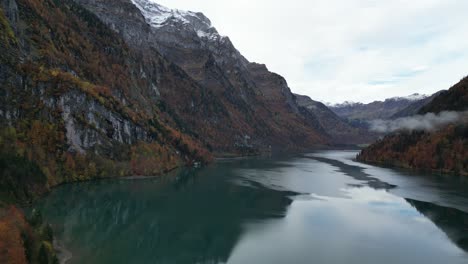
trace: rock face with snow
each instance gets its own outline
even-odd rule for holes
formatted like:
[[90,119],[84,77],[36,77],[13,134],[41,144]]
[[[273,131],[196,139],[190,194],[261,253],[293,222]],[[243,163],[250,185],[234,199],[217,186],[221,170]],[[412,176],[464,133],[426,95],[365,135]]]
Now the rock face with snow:
[[176,27],[183,26],[185,30],[194,32],[201,38],[205,38],[209,40],[214,41],[225,37],[220,36],[216,30],[211,24],[211,22],[203,13],[197,12],[186,11],[175,9],[170,9],[153,2],[145,0],[131,0],[140,10],[146,21],[151,27],[160,29],[161,28]]
[[150,57],[161,56],[175,68],[187,85],[171,85],[172,80],[164,80],[164,76],[155,76],[159,81],[155,84],[167,111],[178,120],[183,131],[197,136],[211,149],[219,153],[236,152],[249,153],[263,150],[291,148],[305,148],[327,143],[326,136],[316,128],[309,125],[306,118],[302,114],[284,78],[269,71],[265,65],[249,62],[234,46],[228,37],[220,35],[206,16],[200,13],[167,8],[148,0],[75,0],[120,34],[133,50],[138,51],[144,60],[148,60],[148,65],[154,65]]

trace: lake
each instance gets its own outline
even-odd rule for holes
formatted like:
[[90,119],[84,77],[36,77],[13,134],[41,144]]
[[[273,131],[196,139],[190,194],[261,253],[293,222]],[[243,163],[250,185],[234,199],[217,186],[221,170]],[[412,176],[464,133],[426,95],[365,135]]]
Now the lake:
[[52,225],[57,239],[69,259],[67,263],[107,264],[127,263],[251,263],[255,264],[316,263],[418,263],[433,264],[468,263],[468,179],[455,176],[438,176],[372,166],[353,161],[356,151],[321,151],[302,155],[270,158],[251,158],[219,161],[205,168],[197,169],[183,169],[165,176],[152,178],[106,180],[65,185],[57,188],[35,205],[42,212],[44,219]]

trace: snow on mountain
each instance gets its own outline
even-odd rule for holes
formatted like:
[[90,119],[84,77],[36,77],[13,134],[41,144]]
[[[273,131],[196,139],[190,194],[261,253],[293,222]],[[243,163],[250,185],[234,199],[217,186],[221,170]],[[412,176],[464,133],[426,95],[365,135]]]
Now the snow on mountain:
[[[413,94],[408,96],[400,97],[394,97],[386,99],[385,101],[417,101],[425,99],[429,97],[430,96],[422,94],[416,93]],[[358,102],[346,101],[342,103],[325,103],[328,107],[337,108],[347,107],[351,107],[360,105],[364,105],[364,103]],[[372,103],[381,102],[383,101],[376,101]]]
[[359,105],[363,104],[359,102],[346,101],[342,103],[324,103],[327,105],[325,106],[337,108],[344,107],[350,107],[358,105]]
[[211,21],[203,14],[199,12],[186,11],[177,9],[172,9],[165,7],[150,0],[132,0],[132,1],[142,13],[147,23],[154,28],[160,28],[173,25],[181,25],[194,31],[200,39],[217,40],[225,38],[219,34],[215,28],[211,25]]
[[412,110],[401,112],[411,106],[416,110],[425,104],[428,96],[415,93],[411,95],[403,97],[397,97],[389,98],[383,101],[376,101],[366,104],[362,103],[348,102],[337,104],[328,105],[329,108],[341,117],[350,120],[361,120],[388,119],[395,115],[412,113]]
[[414,93],[414,94],[404,97],[397,97],[391,98],[389,99],[397,100],[401,100],[418,101],[424,99],[430,96],[422,94]]

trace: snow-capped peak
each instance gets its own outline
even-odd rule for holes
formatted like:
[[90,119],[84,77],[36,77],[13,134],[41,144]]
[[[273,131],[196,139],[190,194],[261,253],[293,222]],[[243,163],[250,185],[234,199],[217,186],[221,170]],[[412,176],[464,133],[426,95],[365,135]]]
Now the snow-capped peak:
[[388,100],[399,101],[403,100],[412,101],[418,101],[426,98],[429,96],[425,95],[416,93],[413,94],[408,96],[402,97],[395,97],[387,99]]
[[428,95],[427,95],[416,93],[413,94],[405,97],[402,98],[404,98],[411,101],[416,101],[424,99],[428,97]]
[[148,24],[154,28],[161,28],[172,23],[180,24],[192,29],[200,38],[206,38],[210,40],[217,40],[224,37],[219,35],[215,28],[211,26],[211,21],[205,16],[202,13],[168,8],[156,3],[151,0],[132,0],[136,7],[140,10]]
[[[413,94],[408,96],[402,97],[394,97],[386,99],[385,101],[418,101],[430,97],[427,95],[416,93]],[[338,108],[351,107],[359,105],[363,105],[363,103],[358,102],[354,102],[346,101],[342,103],[326,103],[327,106],[333,108]],[[381,101],[375,101],[372,103],[379,102],[383,102]]]

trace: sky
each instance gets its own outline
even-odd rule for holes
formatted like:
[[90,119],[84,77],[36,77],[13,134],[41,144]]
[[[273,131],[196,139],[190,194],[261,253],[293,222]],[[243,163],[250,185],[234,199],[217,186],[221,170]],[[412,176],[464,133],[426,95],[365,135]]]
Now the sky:
[[468,75],[468,0],[265,0],[154,0],[158,3],[171,8],[203,12],[221,34],[229,37],[236,47],[249,61],[266,64],[270,70],[284,76],[293,92],[307,95],[316,100],[333,103],[348,101],[369,102],[396,96],[406,96],[414,93],[431,94],[442,89],[447,89],[464,77]]

